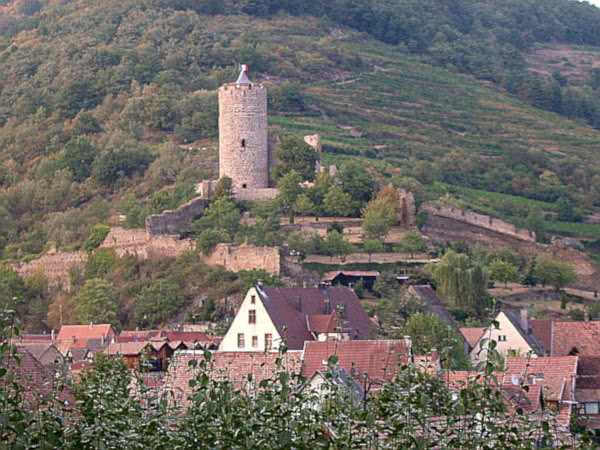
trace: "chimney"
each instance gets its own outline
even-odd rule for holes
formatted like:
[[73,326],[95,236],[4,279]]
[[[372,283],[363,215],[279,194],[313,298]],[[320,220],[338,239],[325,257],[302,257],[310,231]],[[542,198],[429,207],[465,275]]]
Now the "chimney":
[[528,309],[524,308],[520,310],[520,316],[521,326],[522,330],[529,334]]
[[588,312],[585,312],[584,315],[584,320],[587,324],[589,321],[589,316]]
[[297,307],[299,312],[302,312],[302,300],[301,296],[298,296],[297,299]]
[[105,343],[105,337],[103,334],[101,337],[101,346],[103,347]]
[[325,314],[331,314],[331,305],[330,300],[328,295],[326,295],[325,298]]
[[93,322],[90,322],[90,330],[94,329],[93,328]]
[[51,340],[54,341],[55,339],[55,331],[53,328],[51,331]]

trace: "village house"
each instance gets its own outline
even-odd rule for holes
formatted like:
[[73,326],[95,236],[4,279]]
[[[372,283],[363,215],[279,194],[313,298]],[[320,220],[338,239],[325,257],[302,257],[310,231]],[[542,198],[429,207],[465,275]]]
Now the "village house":
[[346,340],[365,339],[371,328],[371,322],[360,301],[352,289],[345,287],[299,288],[268,287],[258,284],[249,289],[230,327],[219,346],[219,351],[277,351],[284,342],[290,350],[302,350],[306,341]]
[[[150,342],[147,341],[143,342],[112,343],[107,346],[103,353],[109,355],[117,355],[122,356],[125,363],[130,369],[137,370],[144,370],[143,364],[149,364],[145,371],[157,372],[166,371],[168,366],[168,361],[172,356],[175,350],[172,348],[170,343],[164,342]],[[180,349],[185,349],[185,346],[181,346]]]
[[328,342],[307,341],[304,345],[302,375],[310,380],[316,372],[326,370],[331,366],[330,357],[335,354],[335,365],[343,369],[350,374],[352,378],[365,385],[365,392],[369,386],[379,386],[383,383],[392,379],[397,373],[399,368],[412,362],[412,347],[410,337],[400,340],[367,340]]
[[[532,329],[529,323],[527,315],[527,309],[522,309],[520,316],[510,310],[502,311],[495,317],[494,322],[499,323],[497,328],[493,322],[481,332],[481,328],[471,329],[459,329],[467,341],[472,341],[469,345],[472,348],[469,355],[474,366],[480,362],[486,360],[488,355],[487,349],[490,341],[496,341],[496,351],[503,356],[530,356],[534,358],[538,356],[544,356],[546,352],[542,346],[532,333]],[[473,336],[480,333],[482,333],[476,342]]]
[[323,275],[321,279],[321,283],[328,286],[335,286],[339,285],[351,287],[357,283],[362,282],[364,289],[371,291],[375,282],[381,273],[374,271],[334,271],[332,272],[328,272]]
[[554,409],[557,413],[557,418],[559,422],[566,425],[570,423],[572,414],[576,411],[575,406],[576,402],[575,391],[578,363],[578,358],[574,356],[566,356],[564,357],[540,357],[536,358],[510,357],[506,358],[505,376],[517,384],[530,387],[538,385],[542,386],[545,407]]

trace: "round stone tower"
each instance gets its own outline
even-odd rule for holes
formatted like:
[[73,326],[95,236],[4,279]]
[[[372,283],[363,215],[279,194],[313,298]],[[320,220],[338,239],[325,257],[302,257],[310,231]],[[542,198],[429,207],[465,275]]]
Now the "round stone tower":
[[268,188],[269,176],[269,161],[267,140],[268,136],[267,125],[267,90],[260,84],[253,84],[246,75],[247,66],[243,66],[236,82],[223,85],[218,89],[219,105],[219,177],[227,176],[231,178],[234,191]]

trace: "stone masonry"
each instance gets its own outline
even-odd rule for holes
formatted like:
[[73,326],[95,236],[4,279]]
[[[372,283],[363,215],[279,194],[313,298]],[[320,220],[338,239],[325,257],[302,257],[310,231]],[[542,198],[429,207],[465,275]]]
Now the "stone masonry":
[[273,274],[279,275],[281,270],[281,261],[278,247],[256,247],[252,245],[243,245],[237,246],[222,243],[217,245],[215,249],[210,255],[205,258],[206,262],[210,265],[223,265],[228,271],[237,272],[241,270],[264,270]]
[[244,189],[268,189],[269,173],[268,139],[267,116],[267,90],[263,85],[250,82],[246,77],[242,78],[243,71],[237,82],[223,85],[218,89],[219,103],[219,177],[227,176],[232,179],[234,192]]
[[88,258],[87,253],[82,251],[64,252],[59,252],[51,251],[37,259],[22,263],[13,264],[13,270],[22,277],[28,277],[33,275],[36,271],[41,270],[44,275],[52,286],[56,286],[62,283],[63,287],[68,291],[70,290],[70,284],[69,269],[76,267],[84,268]]
[[167,210],[159,214],[151,215],[146,218],[146,231],[152,236],[178,234],[187,230],[192,221],[200,216],[208,205],[208,200],[201,197],[197,197],[179,207],[175,210]]

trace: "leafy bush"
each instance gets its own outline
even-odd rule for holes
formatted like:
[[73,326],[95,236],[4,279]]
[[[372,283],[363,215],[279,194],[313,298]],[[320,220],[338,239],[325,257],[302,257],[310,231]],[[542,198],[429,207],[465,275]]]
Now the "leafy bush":
[[101,245],[110,231],[110,227],[101,224],[97,224],[92,228],[88,237],[83,246],[84,249],[90,251],[95,249]]

